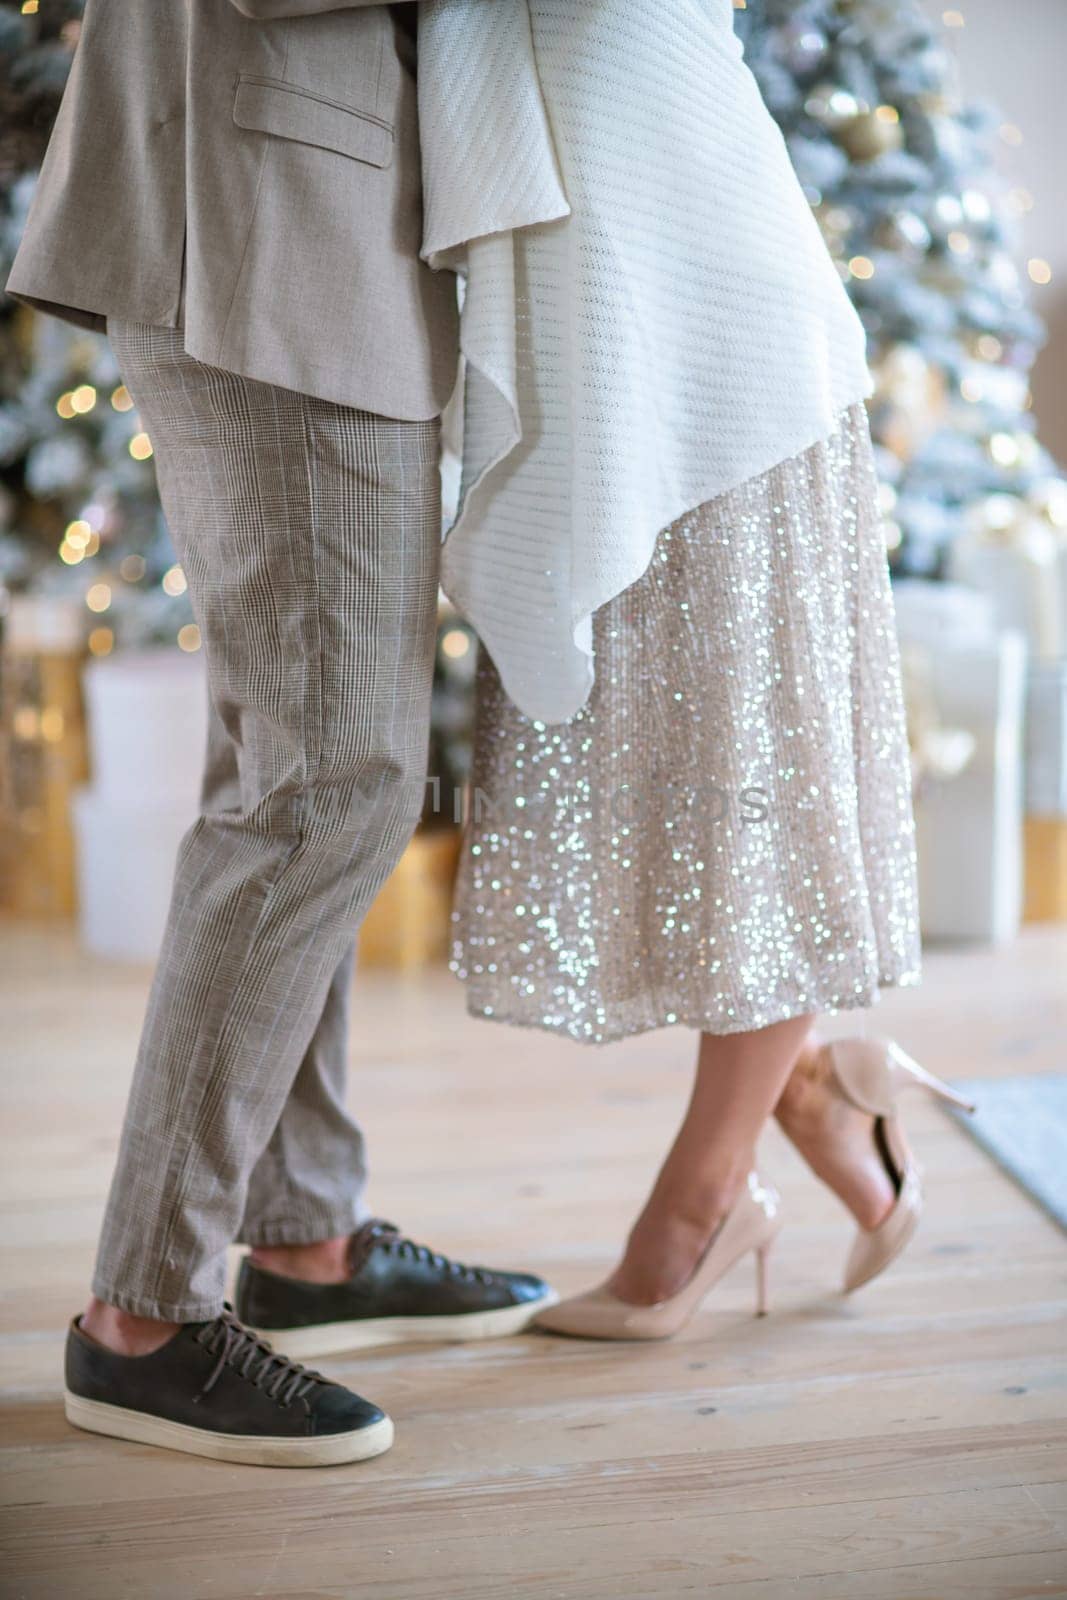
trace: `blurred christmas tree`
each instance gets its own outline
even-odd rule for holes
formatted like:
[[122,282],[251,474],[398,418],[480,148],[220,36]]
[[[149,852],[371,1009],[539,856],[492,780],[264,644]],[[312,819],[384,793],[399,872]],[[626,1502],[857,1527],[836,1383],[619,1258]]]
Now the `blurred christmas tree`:
[[[177,640],[187,650],[198,645],[181,570],[176,566],[156,497],[150,442],[141,431],[106,340],[50,318],[36,317],[4,296],[0,301],[0,582],[10,589],[77,597],[86,603],[90,649],[104,655],[115,646]],[[0,272],[6,277],[23,228],[39,164],[66,79],[79,30],[80,0],[32,0],[21,7],[0,10]]]
[[[954,62],[914,0],[737,0],[736,25],[745,53],[869,335],[876,393],[870,408],[884,491],[887,540],[896,570],[936,577],[944,572],[946,550],[961,533],[997,540],[1026,540],[1067,527],[1067,486],[1035,437],[1028,376],[1043,336],[1020,266],[1013,222],[1025,200],[996,175],[996,138],[1019,139],[991,108],[961,104],[957,91]],[[1037,284],[1048,280],[1047,264],[1033,260],[1028,271]]]
[[[106,340],[51,318],[35,315],[0,293],[0,615],[6,593],[22,591],[76,598],[86,606],[89,649],[102,656],[115,648],[176,642],[187,651],[200,647],[181,569],[176,563],[158,501],[149,439],[142,431]],[[23,229],[35,181],[78,38],[83,0],[27,0],[20,6],[0,5],[0,283],[5,281]],[[474,655],[472,637],[465,624],[445,605],[440,616],[433,699],[430,773],[440,781],[428,789],[426,820],[453,820],[454,795],[467,777]]]

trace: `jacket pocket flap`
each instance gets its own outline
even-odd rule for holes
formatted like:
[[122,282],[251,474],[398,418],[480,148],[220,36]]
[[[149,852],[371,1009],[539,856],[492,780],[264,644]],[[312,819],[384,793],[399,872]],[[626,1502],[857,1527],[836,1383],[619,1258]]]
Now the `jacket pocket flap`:
[[235,95],[233,117],[237,125],[337,152],[377,167],[389,166],[393,153],[393,132],[390,126],[369,114],[317,96],[308,91],[281,81],[240,75]]

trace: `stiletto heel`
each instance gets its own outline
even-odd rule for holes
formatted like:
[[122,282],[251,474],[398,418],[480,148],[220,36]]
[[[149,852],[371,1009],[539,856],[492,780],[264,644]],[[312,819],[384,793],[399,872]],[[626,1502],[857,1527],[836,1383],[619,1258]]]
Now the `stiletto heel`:
[[916,1087],[973,1113],[974,1105],[915,1061],[892,1040],[846,1039],[828,1042],[816,1053],[814,1071],[832,1092],[856,1108],[874,1116],[874,1142],[897,1195],[891,1211],[874,1230],[859,1228],[846,1264],[843,1291],[851,1292],[872,1280],[896,1260],[915,1233],[920,1219],[923,1201],[920,1172],[905,1139],[897,1109],[898,1094],[906,1088]]
[[734,1206],[720,1224],[687,1283],[673,1297],[645,1307],[620,1300],[606,1285],[562,1301],[541,1313],[534,1321],[541,1328],[578,1337],[617,1340],[649,1340],[669,1338],[688,1322],[715,1283],[742,1257],[754,1251],[757,1264],[757,1315],[765,1314],[767,1306],[767,1256],[781,1226],[779,1194],[753,1171]]
[[935,1097],[957,1106],[971,1114],[976,1112],[977,1107],[938,1077],[924,1068],[891,1040],[885,1043],[891,1084],[895,1090],[913,1086],[923,1088]]
[[768,1289],[768,1264],[771,1247],[774,1239],[757,1248],[755,1253],[756,1267],[756,1316],[761,1317],[767,1315],[769,1310]]

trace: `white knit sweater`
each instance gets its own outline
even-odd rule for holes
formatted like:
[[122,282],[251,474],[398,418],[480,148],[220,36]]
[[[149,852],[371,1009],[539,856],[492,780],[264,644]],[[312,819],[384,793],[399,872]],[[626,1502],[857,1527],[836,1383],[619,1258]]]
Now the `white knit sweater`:
[[455,267],[467,276],[460,340],[467,361],[461,509],[444,545],[443,587],[484,639],[513,701],[532,718],[565,721],[585,703],[593,681],[592,614],[645,572],[659,532],[680,516],[826,437],[842,409],[871,393],[862,331],[733,33],[731,0],[426,0],[420,9],[419,92],[426,211],[423,256],[433,265]]

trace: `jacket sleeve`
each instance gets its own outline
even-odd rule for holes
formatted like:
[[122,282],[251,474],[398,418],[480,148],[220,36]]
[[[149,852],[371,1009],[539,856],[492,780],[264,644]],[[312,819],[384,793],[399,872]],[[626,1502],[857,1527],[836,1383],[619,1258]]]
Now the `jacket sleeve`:
[[258,21],[269,21],[379,4],[384,0],[230,0],[237,10],[245,16]]

